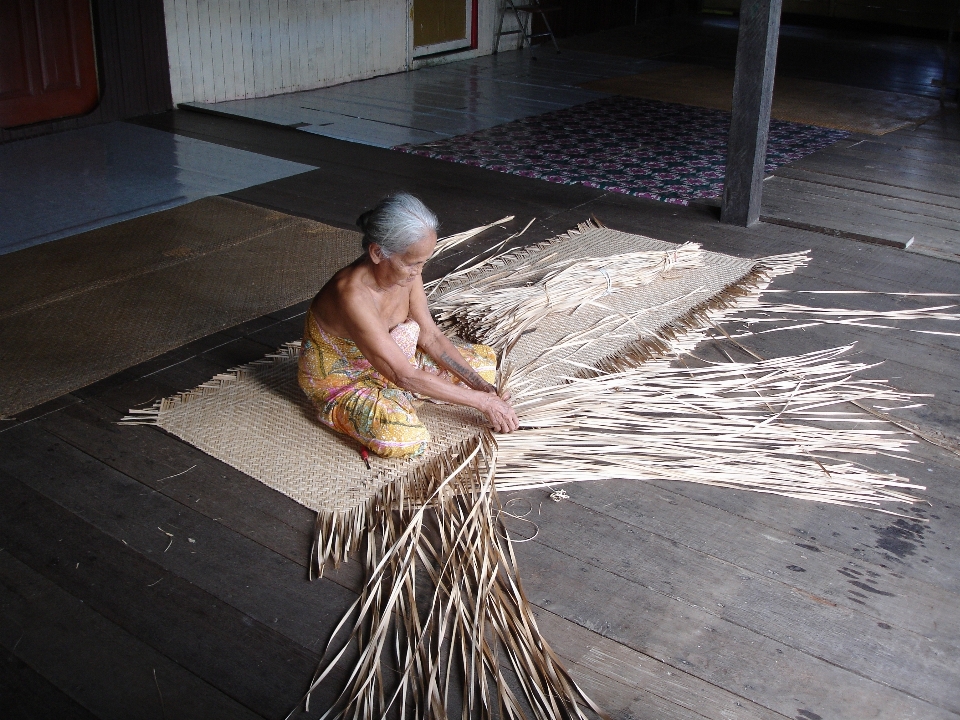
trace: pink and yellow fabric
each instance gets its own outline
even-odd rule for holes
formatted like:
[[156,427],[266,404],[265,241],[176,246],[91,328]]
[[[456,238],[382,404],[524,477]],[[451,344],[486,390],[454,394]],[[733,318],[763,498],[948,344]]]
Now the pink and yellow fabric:
[[[299,364],[298,380],[301,387],[317,409],[319,420],[336,431],[350,436],[378,455],[393,458],[415,457],[423,454],[431,437],[415,413],[413,394],[393,384],[372,367],[352,341],[326,333],[308,311]],[[414,366],[457,384],[463,384],[459,378],[438,366],[430,357],[417,349],[420,327],[415,321],[409,319],[391,330],[390,335]],[[488,382],[495,383],[496,359],[494,351],[487,346],[470,344],[456,338],[450,338],[467,362]]]

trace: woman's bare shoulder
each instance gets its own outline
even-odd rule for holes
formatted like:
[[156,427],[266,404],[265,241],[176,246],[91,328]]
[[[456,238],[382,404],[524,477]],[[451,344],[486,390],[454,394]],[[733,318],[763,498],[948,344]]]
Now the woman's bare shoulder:
[[313,299],[310,310],[323,327],[344,337],[348,336],[349,328],[362,318],[376,311],[375,303],[364,281],[362,268],[347,266],[336,273],[324,286]]
[[362,266],[351,265],[341,269],[335,274],[331,278],[318,293],[317,297],[322,303],[326,297],[333,302],[341,303],[346,300],[359,301],[370,300],[370,293],[366,283],[365,270]]

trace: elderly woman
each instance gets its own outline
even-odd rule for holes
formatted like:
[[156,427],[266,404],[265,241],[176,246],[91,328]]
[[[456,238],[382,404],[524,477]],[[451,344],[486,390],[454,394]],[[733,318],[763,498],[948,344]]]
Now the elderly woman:
[[338,432],[351,436],[378,455],[390,458],[415,457],[423,453],[431,437],[417,416],[413,402],[415,396],[472,407],[484,413],[496,432],[511,432],[519,426],[508,395],[498,396],[495,386],[496,360],[493,349],[446,337],[434,323],[429,311],[420,273],[436,247],[438,219],[421,201],[409,194],[401,193],[387,197],[357,220],[363,234],[364,255],[335,274],[316,296],[308,310],[299,368],[299,384],[318,410],[319,420]]

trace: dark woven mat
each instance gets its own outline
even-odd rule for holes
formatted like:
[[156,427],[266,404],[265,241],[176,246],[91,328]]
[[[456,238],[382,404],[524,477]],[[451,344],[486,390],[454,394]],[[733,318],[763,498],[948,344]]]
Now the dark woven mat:
[[312,297],[331,274],[360,255],[360,234],[220,197],[213,197],[0,257],[0,415],[11,415],[89,384],[196,339]]

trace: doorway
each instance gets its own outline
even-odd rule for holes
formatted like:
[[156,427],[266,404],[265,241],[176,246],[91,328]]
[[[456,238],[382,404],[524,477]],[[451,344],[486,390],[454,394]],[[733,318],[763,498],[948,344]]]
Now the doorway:
[[413,0],[412,14],[413,28],[413,53],[415,58],[442,53],[476,48],[477,32],[477,0]]
[[8,128],[85,114],[93,110],[99,102],[99,90],[90,0],[3,0],[0,4],[0,128]]

